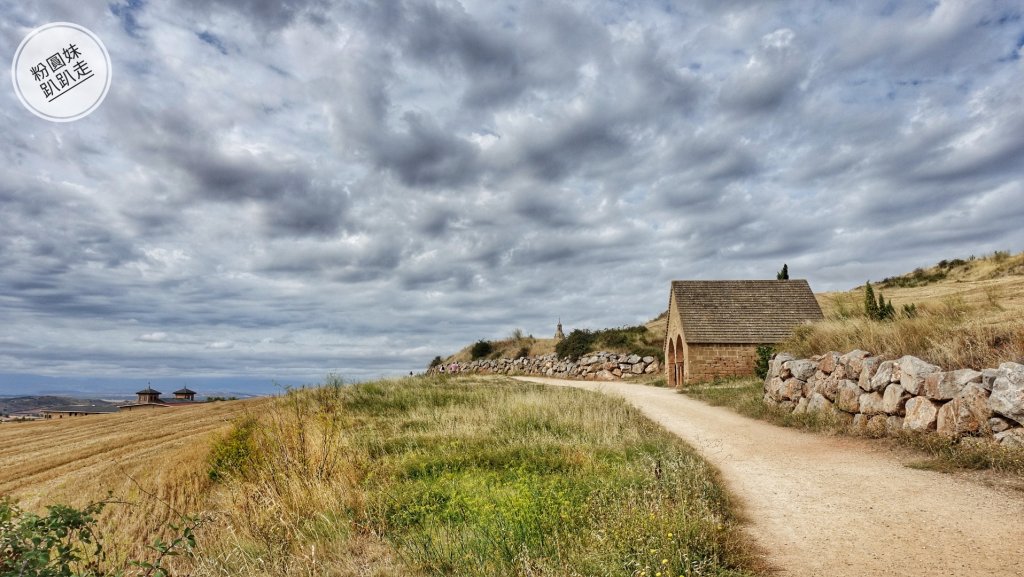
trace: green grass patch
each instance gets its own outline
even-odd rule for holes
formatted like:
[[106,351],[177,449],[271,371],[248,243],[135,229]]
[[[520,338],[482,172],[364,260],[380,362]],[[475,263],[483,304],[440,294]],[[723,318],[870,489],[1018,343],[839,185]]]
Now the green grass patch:
[[[543,387],[507,379],[421,379],[374,385],[375,403],[366,403],[366,393],[352,390],[363,401],[353,408],[353,417],[387,414],[388,419],[363,419],[354,439],[371,457],[366,470],[364,523],[386,538],[410,566],[429,575],[745,575],[748,562],[724,493],[713,470],[689,448],[621,401],[584,391]],[[409,398],[419,399],[395,412],[396,398]],[[459,399],[458,403],[436,403],[437,398]],[[431,426],[422,427],[427,412]]]
[[335,378],[322,387],[287,391],[271,408],[254,417],[258,424],[245,441],[257,457],[246,460],[245,474],[226,474],[217,487],[221,523],[202,535],[195,575],[409,575],[494,577],[519,576],[754,576],[762,566],[742,536],[716,472],[688,446],[646,418],[626,402],[588,391],[520,382],[511,378],[463,376],[421,377],[344,386]]

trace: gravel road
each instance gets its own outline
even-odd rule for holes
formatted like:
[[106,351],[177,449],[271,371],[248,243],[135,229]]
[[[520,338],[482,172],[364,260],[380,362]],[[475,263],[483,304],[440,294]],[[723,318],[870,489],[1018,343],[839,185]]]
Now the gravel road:
[[669,389],[632,384],[523,377],[519,380],[586,389],[623,397],[657,422],[695,447],[720,470],[729,489],[739,502],[751,537],[766,553],[767,561],[786,576],[1024,576],[1024,493],[989,487],[969,477],[907,468],[906,459],[879,445],[861,439],[822,436],[774,426],[687,397]]

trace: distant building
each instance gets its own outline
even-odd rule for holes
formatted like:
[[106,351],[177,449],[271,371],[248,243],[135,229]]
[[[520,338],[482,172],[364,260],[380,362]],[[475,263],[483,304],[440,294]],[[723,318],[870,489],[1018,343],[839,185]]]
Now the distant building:
[[136,402],[118,406],[123,410],[132,410],[142,408],[148,408],[167,407],[194,404],[198,402],[195,399],[196,392],[186,387],[173,392],[174,398],[170,399],[162,399],[160,391],[155,390],[150,386],[136,393],[138,397]]
[[186,387],[181,388],[173,393],[175,400],[181,400],[194,401],[195,399],[196,392],[191,390]]
[[565,337],[562,325],[559,318],[554,339],[557,342],[563,341]]
[[160,398],[161,392],[154,390],[151,386],[147,386],[147,388],[137,392],[138,399],[137,400],[137,404],[161,403]]
[[38,411],[44,419],[58,418],[114,413],[118,411],[118,407],[112,406],[75,405],[73,406],[65,406],[43,409]]
[[823,320],[822,312],[806,280],[753,280],[749,281],[672,281],[670,290],[669,313],[665,346],[666,374],[669,385],[678,387],[687,383],[708,381],[722,377],[753,375],[757,346],[775,344],[789,337],[794,327],[802,323]]

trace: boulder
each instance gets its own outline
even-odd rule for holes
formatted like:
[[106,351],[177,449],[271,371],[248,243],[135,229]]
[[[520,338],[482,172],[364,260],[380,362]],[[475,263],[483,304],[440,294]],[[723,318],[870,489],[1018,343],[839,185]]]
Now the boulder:
[[955,430],[955,402],[951,401],[940,406],[936,418],[936,432],[944,436],[950,437],[954,437],[958,436]]
[[596,373],[595,378],[596,380],[605,381],[612,381],[617,380],[613,373],[606,369],[602,369]]
[[782,378],[775,376],[777,377],[771,377],[765,381],[764,390],[765,394],[776,400],[781,400]]
[[880,389],[875,389],[872,384],[872,380],[883,360],[879,357],[869,357],[862,360],[862,368],[859,374],[858,383],[861,388],[866,391],[871,392]]
[[802,388],[804,383],[794,378],[789,378],[781,383],[779,390],[779,400],[785,400],[798,401],[802,396]]
[[840,353],[836,352],[829,352],[824,354],[818,363],[818,370],[819,370],[826,374],[831,374],[839,364]]
[[795,407],[793,411],[794,414],[801,414],[807,412],[808,400],[806,397],[801,397],[797,402]]
[[853,420],[851,426],[858,432],[864,432],[867,426],[870,416],[866,415],[862,413],[858,413],[853,416]]
[[643,362],[638,362],[633,364],[631,368],[631,374],[638,375],[643,373],[645,366]]
[[656,360],[655,357],[651,356],[646,356],[642,358],[642,360],[645,364],[649,364],[654,362]]
[[794,360],[793,356],[787,353],[777,353],[769,363],[769,371],[768,376],[778,376],[782,370],[782,366],[786,361]]
[[935,430],[939,405],[933,401],[921,396],[915,396],[907,401],[906,406],[906,415],[904,419],[903,428],[907,430],[918,431],[924,431]]
[[839,363],[844,367],[847,378],[858,380],[864,365],[864,360],[870,356],[869,352],[857,349],[840,356]]
[[839,383],[836,399],[836,405],[839,409],[849,413],[855,413],[859,412],[859,397],[862,392],[858,384],[850,380],[844,380]]
[[993,381],[991,394],[989,398],[989,407],[997,414],[1019,423],[1024,422],[1024,365],[1009,362],[1000,364],[999,374]]
[[982,374],[978,371],[967,369],[961,369],[947,372],[937,372],[926,375],[924,381],[921,394],[933,400],[950,400],[957,396],[962,389],[969,383],[981,383]]
[[925,377],[930,374],[941,371],[940,367],[926,362],[913,356],[908,355],[899,359],[900,383],[906,391],[914,395],[918,395],[923,385]]
[[953,404],[953,432],[957,435],[989,434],[988,421],[992,414],[988,404],[989,392],[979,383],[968,383],[949,404]]
[[814,375],[817,368],[817,364],[809,360],[796,360],[788,361],[783,364],[783,370],[788,372],[792,377],[806,382],[808,380]]
[[989,418],[988,423],[989,429],[994,433],[1002,432],[1014,427],[1014,423],[1004,418],[995,416]]
[[817,375],[821,373],[815,371],[808,380],[804,382],[802,389],[802,396],[809,398],[812,393],[817,391],[816,387],[817,385]]
[[835,411],[833,402],[829,400],[820,393],[813,393],[808,400],[807,411],[810,412],[820,412],[831,413]]
[[1018,427],[1001,432],[994,435],[995,440],[1003,447],[1018,448],[1024,448],[1024,428]]
[[891,416],[886,417],[886,429],[889,434],[894,434],[903,429],[904,418],[899,416]]
[[901,415],[905,414],[905,404],[911,395],[904,390],[901,385],[893,383],[887,386],[884,391],[883,396],[883,404],[882,408],[885,413],[892,415]]
[[840,365],[832,373],[827,375],[824,379],[820,380],[817,388],[820,393],[830,400],[836,402],[840,384],[844,381],[844,371]]
[[885,413],[884,408],[883,395],[874,391],[873,393],[862,393],[859,397],[859,409],[861,413],[870,416],[880,415]]
[[870,379],[868,386],[866,388],[863,382],[859,383],[864,390],[873,391],[883,391],[892,383],[897,381],[895,373],[897,362],[890,360],[880,362],[874,374]]
[[999,375],[999,369],[986,368],[981,371],[982,375],[981,383],[982,387],[991,392],[994,381]]
[[653,374],[659,372],[660,367],[656,360],[649,364],[644,371],[645,374]]
[[616,368],[611,371],[614,376],[616,377],[620,377],[624,374],[621,368]]
[[625,362],[632,365],[637,363],[641,361],[642,357],[638,355],[634,354],[628,356],[625,360]]

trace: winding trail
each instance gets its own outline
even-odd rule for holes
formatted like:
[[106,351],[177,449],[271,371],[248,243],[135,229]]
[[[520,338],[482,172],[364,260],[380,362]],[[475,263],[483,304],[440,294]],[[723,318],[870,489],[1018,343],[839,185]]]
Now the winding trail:
[[720,471],[729,490],[740,501],[750,535],[765,552],[769,563],[786,576],[890,576],[1024,576],[1024,493],[991,488],[960,476],[908,468],[900,457],[863,439],[817,435],[780,427],[744,417],[728,409],[714,407],[667,389],[615,382],[572,381],[548,378],[516,377],[520,380],[592,390],[625,398],[652,419],[693,446]]

